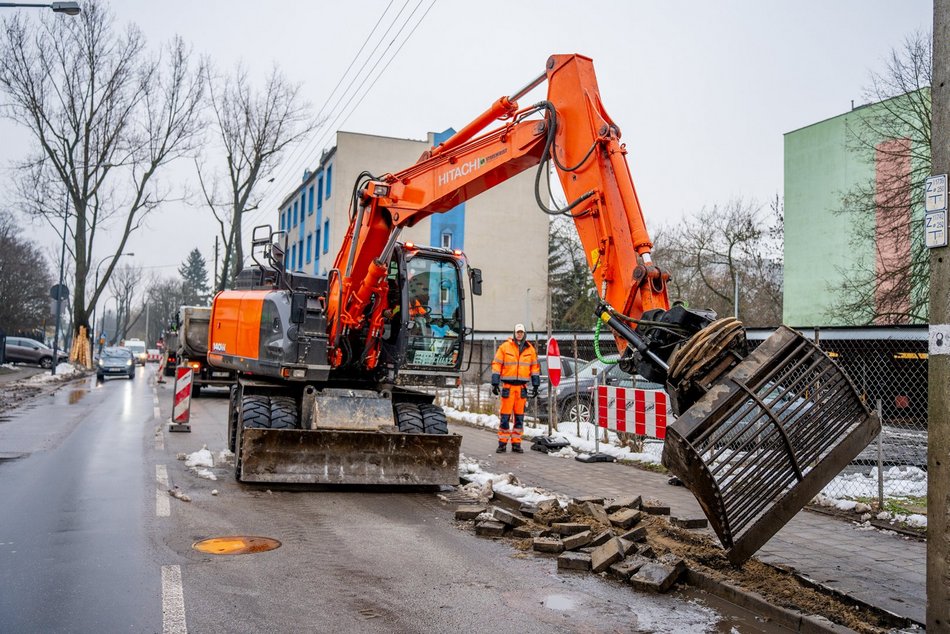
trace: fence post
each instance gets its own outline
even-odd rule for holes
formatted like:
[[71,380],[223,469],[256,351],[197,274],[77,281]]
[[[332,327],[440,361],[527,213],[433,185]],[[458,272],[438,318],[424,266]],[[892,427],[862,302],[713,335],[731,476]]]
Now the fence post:
[[878,511],[883,510],[884,498],[883,460],[883,449],[882,442],[884,431],[882,412],[882,400],[878,398],[876,404],[877,413],[878,417],[881,422],[881,430],[878,435],[877,444],[878,489],[878,494],[879,502]]
[[[575,388],[575,394],[577,401],[576,410],[579,415],[579,379],[578,375],[579,367],[577,363],[578,355],[578,343],[577,334],[576,331],[573,335],[573,373]],[[576,421],[576,429],[578,438],[580,438],[580,420],[578,414]]]

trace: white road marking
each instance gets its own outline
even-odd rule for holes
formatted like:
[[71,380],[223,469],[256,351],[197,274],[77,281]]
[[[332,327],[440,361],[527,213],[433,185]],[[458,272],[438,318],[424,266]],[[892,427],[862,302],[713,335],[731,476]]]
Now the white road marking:
[[161,567],[162,586],[163,634],[187,634],[184,600],[180,566],[174,565]]
[[156,408],[159,406],[159,402],[160,403],[158,398],[156,394],[154,397],[153,395],[153,404]]
[[160,432],[155,435],[155,449],[158,451],[164,451],[164,435]]
[[170,505],[167,491],[169,487],[167,470],[165,465],[161,464],[156,465],[156,479],[160,486],[156,490],[156,515],[159,517],[170,517]]
[[156,418],[160,418],[161,414],[160,409],[157,404],[156,405],[153,409],[153,417]]

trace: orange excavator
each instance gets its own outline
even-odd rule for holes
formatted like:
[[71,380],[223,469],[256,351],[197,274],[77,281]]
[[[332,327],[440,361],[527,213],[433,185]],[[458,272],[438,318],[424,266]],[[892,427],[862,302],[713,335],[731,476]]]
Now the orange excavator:
[[[741,322],[681,305],[670,306],[667,291],[668,274],[651,259],[652,246],[628,166],[620,131],[602,104],[591,59],[579,55],[553,55],[543,73],[510,96],[503,97],[449,139],[425,152],[417,163],[396,174],[361,174],[354,185],[350,225],[332,270],[325,278],[285,272],[280,234],[267,227],[256,227],[252,242],[255,265],[240,273],[235,287],[215,297],[209,335],[209,363],[238,372],[229,410],[229,444],[236,454],[236,477],[245,482],[380,484],[456,484],[460,437],[448,433],[445,415],[419,383],[454,385],[462,367],[466,337],[471,334],[464,286],[479,295],[482,278],[461,253],[399,242],[400,231],[433,214],[444,212],[529,168],[536,168],[535,195],[543,212],[571,216],[576,227],[601,301],[596,315],[618,340],[622,369],[665,384],[678,420],[669,427],[662,461],[696,496],[733,560],[744,560],[796,513],[876,435],[879,424],[842,371],[804,337],[784,326],[750,354]],[[568,201],[564,208],[550,207],[541,194],[552,165]],[[547,98],[524,108],[517,101],[546,80]]]

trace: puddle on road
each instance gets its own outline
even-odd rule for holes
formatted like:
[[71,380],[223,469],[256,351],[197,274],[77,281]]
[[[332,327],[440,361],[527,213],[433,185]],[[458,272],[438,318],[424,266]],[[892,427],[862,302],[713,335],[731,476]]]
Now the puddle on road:
[[576,601],[567,595],[554,594],[546,597],[542,600],[542,605],[546,608],[559,611],[565,611],[574,609],[576,606]]
[[78,390],[74,390],[70,392],[68,398],[68,402],[70,405],[78,403],[86,394],[88,390],[82,389]]

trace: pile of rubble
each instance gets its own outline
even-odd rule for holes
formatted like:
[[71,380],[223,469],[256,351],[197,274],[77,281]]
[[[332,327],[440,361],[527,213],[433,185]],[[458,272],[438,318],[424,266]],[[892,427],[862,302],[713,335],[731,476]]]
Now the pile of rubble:
[[[669,507],[637,496],[606,501],[602,498],[588,497],[575,499],[564,508],[554,499],[542,501],[535,506],[522,505],[517,512],[497,506],[466,504],[456,508],[456,520],[472,522],[476,535],[490,537],[506,537],[519,540],[518,548],[557,556],[558,569],[610,574],[642,590],[666,593],[686,571],[685,561],[674,553],[657,554],[647,540],[650,522],[670,514]],[[704,528],[707,520],[670,518],[668,522],[682,528]]]

